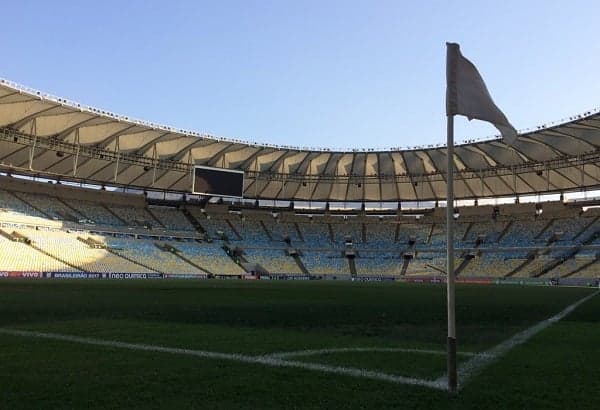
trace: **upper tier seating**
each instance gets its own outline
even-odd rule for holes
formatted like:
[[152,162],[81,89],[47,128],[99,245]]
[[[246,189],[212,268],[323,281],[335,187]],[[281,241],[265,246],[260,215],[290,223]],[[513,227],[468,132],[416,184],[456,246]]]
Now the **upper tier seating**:
[[293,223],[282,221],[278,219],[270,221],[265,219],[265,224],[270,231],[272,237],[274,241],[284,241],[285,238],[288,238],[292,243],[297,244],[301,241],[296,228]]
[[316,218],[311,222],[299,223],[298,225],[301,231],[305,242],[304,246],[310,243],[311,247],[319,248],[332,247],[332,242],[330,238],[330,234],[328,229],[327,224],[321,223]]
[[67,199],[63,201],[77,211],[87,219],[91,220],[97,224],[111,226],[126,226],[125,222],[118,218],[102,205],[90,201]]
[[331,223],[331,226],[334,233],[334,240],[336,243],[343,244],[347,238],[351,238],[352,242],[358,244],[363,242],[362,237],[362,224],[353,222],[354,221],[350,221],[342,223]]
[[366,233],[367,241],[363,248],[372,248],[389,249],[395,247],[395,233],[397,224],[385,219],[378,223],[372,223],[366,224]]
[[189,211],[197,220],[209,235],[212,238],[220,238],[219,232],[225,234],[228,240],[231,241],[238,240],[238,237],[228,222],[227,216],[222,214],[214,214],[204,213],[198,208],[190,206]]
[[152,227],[161,226],[148,212],[145,208],[141,208],[125,206],[120,206],[112,205],[107,207],[122,220],[126,222],[129,226]]
[[178,209],[173,207],[155,206],[150,206],[148,209],[167,229],[183,231],[195,231],[195,229],[188,220],[182,212]]
[[7,191],[0,189],[0,211],[8,213],[15,215],[31,217],[36,217],[45,218],[46,216],[41,212],[31,206],[31,205],[17,197],[14,192]]
[[51,218],[57,220],[66,220],[76,222],[80,221],[85,222],[86,218],[74,209],[69,207],[56,198],[51,196],[21,192],[14,194],[23,201],[27,203],[46,214]]

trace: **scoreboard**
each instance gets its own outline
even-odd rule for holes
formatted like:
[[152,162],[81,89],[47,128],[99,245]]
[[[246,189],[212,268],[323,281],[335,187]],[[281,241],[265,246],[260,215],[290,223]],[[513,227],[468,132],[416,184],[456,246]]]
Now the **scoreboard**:
[[243,197],[244,175],[243,171],[218,168],[203,166],[195,166],[193,175],[192,194],[198,194],[229,197]]

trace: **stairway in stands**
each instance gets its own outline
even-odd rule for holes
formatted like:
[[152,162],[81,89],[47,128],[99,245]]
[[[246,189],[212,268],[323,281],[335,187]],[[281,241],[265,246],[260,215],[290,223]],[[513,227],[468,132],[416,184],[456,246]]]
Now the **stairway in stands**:
[[530,251],[527,255],[526,260],[504,276],[506,278],[511,277],[518,273],[528,266],[536,257],[538,252],[534,251]]
[[237,239],[238,240],[242,240],[243,238],[239,231],[236,228],[233,223],[229,219],[226,219],[225,218],[226,222],[234,234],[236,235]]
[[354,257],[349,257],[345,258],[347,259],[349,267],[350,272],[352,277],[356,277],[357,275],[357,273],[355,261]]
[[[559,259],[552,261],[543,267],[534,277],[539,277],[549,272],[558,266],[575,257],[576,254],[586,245],[593,243],[596,239],[600,237],[600,230],[597,230],[580,243],[577,247],[573,248]],[[586,229],[595,223],[598,218],[597,218],[583,228],[575,237],[581,236]],[[565,277],[570,276],[574,272],[570,272],[569,274],[562,276]],[[579,272],[579,269],[575,270]]]
[[299,255],[297,253],[292,256],[294,259],[297,265],[303,274],[310,275],[310,273],[302,261]]
[[459,265],[459,266],[455,268],[455,276],[458,276],[468,265],[474,258],[474,255],[467,253],[463,258],[463,259]]
[[182,207],[182,212],[186,218],[194,228],[196,231],[202,234],[207,234],[207,232],[194,215],[185,207]]
[[167,273],[160,270],[151,267],[138,260],[135,260],[131,258],[126,255],[120,253],[116,250],[112,249],[109,247],[107,247],[106,250],[116,256],[124,259],[134,264],[142,267],[152,272],[156,272],[162,274]]
[[186,263],[202,272],[207,274],[212,275],[213,273],[207,269],[197,264],[184,256],[182,252],[174,246],[167,244],[159,243],[155,243],[155,246],[162,251],[169,252]]

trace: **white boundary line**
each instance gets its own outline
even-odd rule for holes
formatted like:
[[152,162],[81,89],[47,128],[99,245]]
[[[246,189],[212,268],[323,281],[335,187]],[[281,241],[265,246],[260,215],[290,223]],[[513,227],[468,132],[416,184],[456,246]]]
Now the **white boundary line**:
[[97,346],[154,352],[166,353],[240,362],[252,364],[259,364],[272,367],[280,367],[297,368],[335,374],[364,378],[401,384],[420,386],[441,390],[445,390],[445,386],[437,381],[393,375],[386,373],[356,368],[283,360],[275,357],[265,356],[254,356],[231,353],[224,353],[153,345],[132,343],[60,334],[32,331],[0,328],[0,334],[15,336],[30,337],[62,341]]
[[[346,347],[344,348],[334,348],[314,349],[275,353],[265,355],[262,357],[277,358],[282,359],[284,358],[309,356],[333,353],[356,352],[389,352],[412,353],[438,355],[447,355],[446,351],[439,350],[419,349],[404,348],[384,347]],[[458,355],[469,356],[474,356],[480,353],[466,352],[457,352]]]
[[[370,379],[395,383],[419,386],[440,390],[446,390],[447,380],[447,374],[435,380],[430,380],[400,376],[386,373],[357,368],[285,360],[281,358],[315,355],[334,352],[389,351],[435,354],[444,354],[444,352],[434,350],[393,348],[341,348],[319,349],[277,353],[259,356],[254,356],[232,353],[226,353],[123,342],[118,341],[34,331],[0,328],[0,334],[13,336],[30,337],[69,342],[97,346],[192,356],[212,359],[225,360],[276,367],[298,368],[302,369]],[[484,368],[505,354],[514,347],[524,343],[541,331],[565,317],[583,303],[600,293],[597,291],[570,305],[557,314],[515,335],[485,352],[474,354],[466,352],[461,353],[473,357],[459,367],[458,372],[462,388],[470,379]]]
[[[458,371],[459,388],[461,388],[474,376],[480,372],[486,367],[500,358],[513,348],[526,342],[543,330],[562,319],[574,310],[579,306],[600,293],[600,291],[596,291],[568,306],[560,312],[555,315],[536,324],[514,335],[506,340],[486,351],[476,355],[459,366]],[[435,381],[447,385],[447,375],[444,375]]]

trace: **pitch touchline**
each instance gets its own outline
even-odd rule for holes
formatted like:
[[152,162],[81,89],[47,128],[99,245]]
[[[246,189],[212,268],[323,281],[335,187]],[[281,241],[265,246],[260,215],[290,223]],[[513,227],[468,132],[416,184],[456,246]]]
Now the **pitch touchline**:
[[[524,343],[540,332],[556,322],[562,319],[583,303],[600,293],[600,290],[593,293],[573,303],[555,315],[536,324],[518,333],[506,340],[486,351],[479,354],[475,354],[472,358],[460,365],[458,369],[458,378],[460,385],[459,387],[463,387],[470,379],[484,368],[504,355],[513,348]],[[447,375],[445,375],[435,380],[445,385],[447,382]]]
[[[404,348],[384,347],[347,347],[343,348],[334,348],[314,349],[275,353],[265,355],[262,357],[277,358],[281,359],[283,358],[296,357],[311,356],[332,353],[357,352],[386,352],[413,353],[439,355],[447,355],[446,351],[439,350],[419,349]],[[467,352],[457,352],[458,355],[469,356],[474,356],[479,353]]]
[[[439,390],[446,390],[447,376],[441,377],[434,381],[430,380],[400,376],[357,368],[284,360],[280,357],[306,356],[323,353],[351,351],[392,351],[437,354],[443,354],[443,352],[431,350],[392,348],[342,348],[320,349],[278,353],[260,356],[254,356],[231,353],[225,353],[132,343],[52,333],[12,329],[0,328],[0,334],[27,337],[32,337],[98,346],[193,356],[212,359],[226,360],[254,364],[259,364],[274,367],[283,367],[296,368],[357,377],[402,384],[421,386]],[[516,346],[526,342],[532,337],[552,324],[562,319],[583,303],[600,293],[597,291],[572,304],[557,314],[515,335],[485,352],[474,354],[466,352],[461,354],[473,357],[460,366],[458,371],[461,388],[474,375]]]
[[259,364],[274,367],[286,367],[303,369],[370,379],[395,383],[413,385],[445,390],[445,385],[436,381],[400,376],[357,368],[327,365],[316,363],[309,363],[285,360],[268,356],[257,356],[186,349],[144,344],[130,343],[117,341],[60,334],[32,331],[0,328],[0,334],[15,336],[31,337],[69,342],[90,345],[144,351],[166,353],[240,362],[252,364]]

